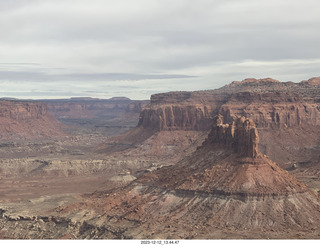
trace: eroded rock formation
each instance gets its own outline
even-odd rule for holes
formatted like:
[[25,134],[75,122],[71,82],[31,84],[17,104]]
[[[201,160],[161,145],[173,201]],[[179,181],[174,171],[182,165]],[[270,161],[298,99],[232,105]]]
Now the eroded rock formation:
[[251,119],[247,119],[243,117],[236,119],[234,129],[231,131],[234,131],[234,148],[235,152],[244,157],[253,157],[253,158],[257,157],[258,153],[258,147],[259,139],[257,130],[254,123]]
[[232,122],[224,124],[223,121],[223,116],[219,114],[213,120],[213,125],[207,141],[222,147],[231,148],[238,154],[243,157],[251,157],[255,158],[258,154],[258,147],[259,139],[257,130],[253,121],[250,119],[243,117],[238,117]]
[[[271,78],[261,79],[250,78],[239,82],[234,82],[219,89],[193,92],[172,92],[153,95],[150,104],[141,111],[138,127],[127,137],[123,137],[122,141],[134,148],[140,147],[147,138],[159,132],[168,131],[182,131],[209,132],[212,126],[213,120],[216,115],[221,114],[226,124],[232,122],[234,118],[243,116],[253,121],[260,135],[259,150],[264,154],[269,155],[272,160],[277,161],[282,167],[287,168],[292,165],[292,162],[298,163],[312,162],[316,163],[318,158],[317,148],[320,141],[320,92],[319,78],[314,78],[299,83],[287,82],[280,82]],[[144,132],[150,132],[148,136]]]
[[33,138],[54,137],[64,135],[61,130],[61,126],[58,121],[53,118],[48,111],[46,104],[38,102],[6,101],[0,101],[0,139],[24,139]]
[[44,116],[47,116],[48,111],[45,103],[20,102],[16,101],[0,101],[0,117],[15,120],[37,119],[38,119]]
[[[226,232],[234,235],[233,238],[294,238],[299,233],[301,237],[318,238],[320,234],[313,232],[320,228],[320,201],[318,195],[311,191],[306,186],[265,156],[257,152],[258,137],[256,129],[252,120],[241,117],[227,124],[223,123],[223,119],[220,115],[214,118],[215,123],[205,143],[192,154],[174,165],[162,167],[146,173],[126,186],[107,193],[96,193],[77,203],[64,207],[57,208],[51,220],[62,219],[68,221],[65,229],[59,233],[71,236],[76,230],[78,238],[89,238],[180,239],[186,238],[209,239],[225,238]],[[3,211],[3,218],[7,223],[11,219],[16,222],[8,212]],[[53,234],[41,227],[39,234],[44,237],[48,234]],[[20,226],[24,234],[31,234],[25,226]],[[14,229],[9,229],[9,234],[13,236],[17,234]],[[57,224],[51,223],[57,230],[62,228]],[[35,224],[34,219],[28,223]],[[76,229],[80,226],[84,229]]]
[[212,108],[210,106],[202,105],[183,105],[173,104],[171,105],[160,105],[155,108],[146,109],[141,112],[138,127],[141,126],[145,128],[151,128],[155,129],[159,131],[164,130],[194,130],[199,131],[208,129],[212,122],[211,117]]

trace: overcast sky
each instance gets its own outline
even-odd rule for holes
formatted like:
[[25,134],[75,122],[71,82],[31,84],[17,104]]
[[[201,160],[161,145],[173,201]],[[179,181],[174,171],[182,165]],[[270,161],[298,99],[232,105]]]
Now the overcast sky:
[[0,97],[33,98],[61,98],[81,96],[108,98],[115,96],[126,96],[133,99],[149,99],[151,94],[170,91],[214,89],[236,80],[239,81],[249,77],[259,78],[270,77],[283,81],[291,81],[296,82],[320,75],[320,0],[314,0],[89,0],[0,0]]

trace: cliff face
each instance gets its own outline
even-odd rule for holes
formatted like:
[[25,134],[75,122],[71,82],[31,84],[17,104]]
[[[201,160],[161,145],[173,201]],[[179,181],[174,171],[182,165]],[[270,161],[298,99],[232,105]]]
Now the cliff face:
[[256,126],[260,136],[259,149],[265,154],[285,168],[294,163],[302,163],[316,162],[318,158],[318,151],[320,127],[320,89],[319,78],[314,78],[299,83],[287,82],[280,82],[270,78],[265,79],[248,79],[238,82],[234,82],[221,88],[213,90],[190,92],[172,92],[153,95],[150,104],[144,108],[140,114],[138,128],[142,130],[155,131],[170,131],[174,130],[208,132],[211,128],[215,116],[219,114],[223,115],[223,123],[228,124],[232,122],[235,117],[245,117],[253,121]]
[[295,127],[305,125],[320,126],[320,84],[317,82],[320,78],[314,78],[297,84],[292,82],[282,83],[272,79],[268,78],[266,79],[247,79],[241,82],[234,82],[226,86],[219,89],[209,91],[187,92],[173,92],[162,94],[156,94],[151,97],[151,104],[141,112],[140,119],[138,126],[160,130],[209,130],[213,121],[213,117],[218,114],[222,114],[227,121],[236,116],[244,116],[252,119],[258,128],[280,128]]
[[204,91],[202,92],[174,92],[152,95],[150,104],[144,108],[140,115],[138,126],[145,128],[151,128],[159,131],[164,130],[189,130],[202,131],[209,130],[212,124],[212,120],[219,107],[227,101],[228,95],[222,94],[218,94],[214,97],[210,91]]
[[0,101],[0,117],[2,118],[6,118],[14,120],[36,119],[47,115],[47,106],[43,103],[32,103],[24,102],[4,101]]
[[177,105],[172,104],[168,105],[161,105],[143,110],[140,115],[140,119],[138,125],[147,128],[152,128],[160,131],[163,130],[206,130],[210,126],[212,122],[211,117],[212,111],[212,107],[210,106],[200,104],[198,105]]
[[16,101],[0,101],[0,139],[5,140],[13,139],[32,138],[52,137],[64,135],[60,129],[60,124],[48,113],[47,106],[43,103],[24,102]]
[[298,94],[276,93],[278,92],[260,93],[244,92],[246,93],[238,93],[232,96],[230,100],[219,108],[219,112],[227,118],[234,116],[244,116],[253,120],[258,128],[279,128],[298,127],[304,125],[320,126],[320,103],[310,99],[301,97],[302,96]]
[[249,157],[256,158],[258,154],[258,147],[259,139],[257,130],[253,121],[244,117],[238,117],[232,123],[223,124],[223,115],[217,115],[213,120],[214,122],[211,130],[208,136],[208,138],[204,144],[214,144],[215,146],[219,146],[225,149],[231,149],[237,154],[242,157]]

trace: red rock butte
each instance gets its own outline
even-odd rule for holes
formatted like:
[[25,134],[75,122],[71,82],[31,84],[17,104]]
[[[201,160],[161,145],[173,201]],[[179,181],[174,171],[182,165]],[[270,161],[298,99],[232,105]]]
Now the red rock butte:
[[258,133],[253,120],[242,117],[238,117],[232,123],[223,124],[223,116],[219,114],[213,120],[213,125],[210,133],[208,138],[212,143],[233,149],[235,153],[236,153],[243,157],[249,157],[256,158],[258,155],[258,146],[259,140]]
[[[101,227],[115,227],[121,233],[104,233],[104,237],[109,238],[187,238],[222,238],[225,231],[235,231],[249,238],[259,238],[263,235],[268,236],[272,231],[277,230],[278,237],[287,237],[287,230],[298,231],[303,227],[307,229],[317,229],[320,225],[320,203],[317,195],[291,175],[258,151],[258,136],[256,128],[252,120],[242,117],[235,118],[232,122],[224,124],[222,116],[218,115],[215,119],[210,133],[204,143],[193,154],[174,165],[163,167],[151,172],[146,173],[127,186],[106,194],[93,195],[88,201],[65,209],[64,214],[69,217],[90,205],[91,209],[97,211],[92,216],[92,222],[98,222]],[[200,233],[194,233],[194,227],[198,227]],[[87,216],[87,223],[90,224],[90,216]]]

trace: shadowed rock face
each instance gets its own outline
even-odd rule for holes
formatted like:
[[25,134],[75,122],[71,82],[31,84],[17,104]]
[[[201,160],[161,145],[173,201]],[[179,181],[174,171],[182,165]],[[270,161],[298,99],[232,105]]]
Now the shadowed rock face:
[[238,117],[233,125],[233,127],[232,131],[234,132],[234,151],[243,157],[253,157],[253,158],[257,157],[258,153],[258,147],[259,139],[257,130],[254,123],[251,119],[247,119],[243,117],[239,118]]
[[235,153],[242,157],[250,157],[255,158],[258,154],[258,147],[259,139],[257,130],[253,121],[249,119],[242,117],[238,117],[232,123],[223,124],[223,116],[219,114],[213,120],[214,122],[210,133],[207,141],[216,145],[221,146],[228,148],[233,149]]

